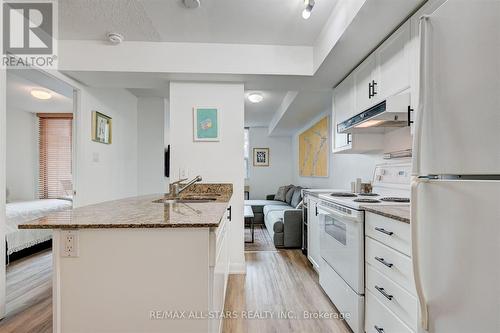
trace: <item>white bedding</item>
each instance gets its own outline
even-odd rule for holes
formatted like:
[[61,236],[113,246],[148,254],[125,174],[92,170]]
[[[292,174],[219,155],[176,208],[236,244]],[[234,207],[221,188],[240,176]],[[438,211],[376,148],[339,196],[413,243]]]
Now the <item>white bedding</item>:
[[7,254],[9,255],[13,253],[45,241],[51,239],[52,235],[51,230],[34,229],[28,230],[21,230],[17,228],[18,225],[45,216],[49,213],[72,208],[72,202],[67,200],[51,199],[45,199],[41,200],[16,202],[6,203],[7,231],[6,237],[8,246]]

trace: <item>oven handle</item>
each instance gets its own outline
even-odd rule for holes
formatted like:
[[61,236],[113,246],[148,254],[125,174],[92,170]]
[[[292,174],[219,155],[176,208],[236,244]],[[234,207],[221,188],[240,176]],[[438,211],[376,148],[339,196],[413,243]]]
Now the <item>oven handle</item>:
[[358,221],[357,217],[352,216],[347,214],[342,213],[338,211],[332,210],[320,204],[317,205],[317,206],[319,214],[326,215],[332,215],[337,217],[340,218],[349,220],[353,222],[363,222],[359,220]]

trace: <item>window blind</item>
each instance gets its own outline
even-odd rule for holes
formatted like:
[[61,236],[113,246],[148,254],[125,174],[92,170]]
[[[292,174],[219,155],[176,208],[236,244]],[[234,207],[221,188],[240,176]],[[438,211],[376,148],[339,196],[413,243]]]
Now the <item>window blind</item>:
[[55,114],[37,114],[39,118],[39,199],[66,198],[71,198],[73,193],[72,178],[72,120],[73,116],[71,113],[67,114],[53,113]]

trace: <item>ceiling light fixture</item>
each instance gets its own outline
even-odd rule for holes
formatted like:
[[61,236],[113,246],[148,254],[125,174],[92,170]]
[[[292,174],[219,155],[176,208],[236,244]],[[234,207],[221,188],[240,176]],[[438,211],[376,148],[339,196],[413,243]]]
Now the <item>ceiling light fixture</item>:
[[255,103],[260,103],[264,98],[262,94],[260,93],[252,93],[247,96],[247,97],[250,102]]
[[31,95],[36,98],[42,100],[47,100],[51,98],[52,98],[52,94],[48,92],[47,91],[34,89],[35,90],[31,90]]
[[304,0],[305,6],[304,10],[302,12],[302,18],[308,20],[311,15],[312,10],[315,4],[315,1],[313,0]]
[[183,2],[185,6],[186,7],[192,9],[197,8],[201,5],[200,0],[184,0]]
[[107,34],[107,38],[109,42],[115,45],[117,45],[123,42],[124,38],[122,34],[111,32]]

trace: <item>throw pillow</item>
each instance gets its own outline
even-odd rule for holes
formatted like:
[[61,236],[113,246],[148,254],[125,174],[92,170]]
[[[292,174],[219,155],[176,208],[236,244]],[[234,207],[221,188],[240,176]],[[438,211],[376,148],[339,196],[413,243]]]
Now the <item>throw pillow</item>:
[[302,188],[300,186],[296,186],[290,204],[292,207],[296,207],[302,199],[301,192]]
[[303,200],[301,200],[299,204],[294,208],[296,209],[301,209],[303,205]]
[[295,191],[295,186],[291,186],[286,195],[285,202],[289,204],[290,206],[292,198],[292,197]]
[[278,191],[275,196],[274,200],[283,201],[283,203],[286,199],[286,195],[290,187],[290,185],[286,186],[281,186],[278,190]]

